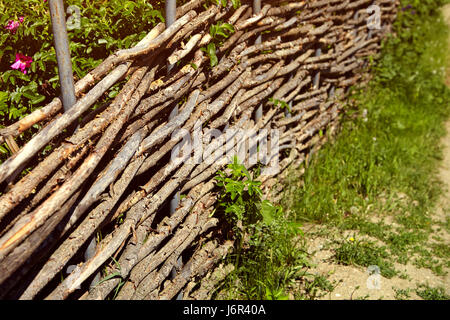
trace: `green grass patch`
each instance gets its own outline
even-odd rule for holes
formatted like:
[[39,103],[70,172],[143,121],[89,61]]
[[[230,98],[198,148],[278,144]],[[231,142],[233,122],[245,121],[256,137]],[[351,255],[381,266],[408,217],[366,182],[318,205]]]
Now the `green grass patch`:
[[[314,222],[327,223],[344,230],[355,230],[383,241],[387,245],[381,246],[367,240],[339,242],[333,257],[338,263],[365,267],[378,266],[383,277],[390,278],[396,275],[408,278],[394,269],[393,261],[408,262],[412,253],[420,254],[431,230],[430,212],[439,196],[441,187],[435,176],[438,161],[443,159],[438,141],[445,133],[444,122],[450,114],[450,92],[443,83],[446,49],[447,29],[437,11],[440,1],[412,1],[416,14],[401,11],[394,27],[396,36],[389,37],[383,44],[381,59],[373,67],[375,76],[368,88],[352,90],[351,104],[345,106],[341,122],[342,126],[336,141],[326,145],[315,155],[305,171],[303,182],[293,181],[285,200],[286,212],[276,209],[275,219],[264,214],[258,188],[250,174],[243,170],[231,178],[221,174],[218,178],[222,190],[218,209],[230,224],[230,231],[238,241],[235,254],[226,257],[236,268],[225,280],[215,298],[226,299],[287,299],[291,293],[297,299],[314,299],[333,290],[335,286],[324,276],[310,273],[311,266],[304,248],[304,238],[292,232],[291,223]],[[387,215],[394,215],[393,220],[398,226],[383,221]],[[398,291],[397,298],[409,298],[409,292]],[[254,220],[245,221],[244,213],[253,212]],[[436,252],[442,255],[442,248],[436,247]],[[234,163],[233,172],[241,170]],[[427,295],[439,294],[431,290]]]
[[337,262],[344,265],[357,265],[365,267],[373,266],[377,266],[380,270],[381,275],[387,278],[391,278],[398,273],[394,268],[393,264],[389,260],[390,256],[386,248],[375,245],[374,242],[359,240],[349,241],[348,240],[341,243],[335,250],[335,255],[334,257]]
[[[381,240],[387,245],[379,254],[392,254],[392,259],[405,264],[414,253],[419,253],[431,234],[433,221],[430,216],[441,193],[442,186],[437,177],[437,167],[442,158],[442,151],[439,142],[445,133],[445,122],[450,116],[450,91],[443,82],[448,52],[447,41],[449,31],[441,16],[440,6],[447,1],[430,0],[426,1],[402,1],[402,7],[412,3],[415,15],[408,10],[400,11],[394,26],[395,33],[383,42],[381,58],[373,65],[374,78],[367,88],[353,88],[349,104],[343,110],[340,131],[335,141],[324,146],[304,169],[303,183],[286,196],[286,204],[301,223],[305,221],[330,224],[344,230],[354,230]],[[336,257],[343,263],[366,265],[376,259],[371,250],[380,250],[368,244],[344,242],[337,250]],[[435,264],[426,264],[422,258],[420,265],[431,268],[436,274],[442,274],[442,268]],[[382,220],[387,215],[393,216],[396,227]],[[437,247],[433,252],[442,257],[442,248]],[[448,229],[448,221],[442,225]]]
[[410,300],[411,297],[410,292],[411,294],[411,289],[401,289],[393,288],[394,292],[395,292],[395,296],[394,296],[396,300]]
[[416,290],[416,294],[425,300],[449,300],[450,298],[449,296],[445,294],[445,292],[444,288],[440,287],[434,287],[436,288],[431,287],[427,284],[421,284],[417,286]]

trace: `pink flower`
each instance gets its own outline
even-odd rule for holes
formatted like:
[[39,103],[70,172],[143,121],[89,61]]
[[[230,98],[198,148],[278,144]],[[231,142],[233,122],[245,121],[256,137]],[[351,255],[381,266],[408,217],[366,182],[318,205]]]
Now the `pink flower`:
[[20,17],[19,18],[19,22],[22,23],[23,23],[24,19],[24,17],[22,16]]
[[20,53],[17,53],[15,63],[11,65],[11,67],[12,69],[19,70],[25,74],[27,73],[26,67],[27,68],[28,68],[32,65],[31,64],[33,61],[32,57],[26,56]]
[[20,22],[15,21],[13,20],[9,20],[8,24],[4,27],[8,30],[13,34],[15,34],[15,33],[17,29],[20,25]]

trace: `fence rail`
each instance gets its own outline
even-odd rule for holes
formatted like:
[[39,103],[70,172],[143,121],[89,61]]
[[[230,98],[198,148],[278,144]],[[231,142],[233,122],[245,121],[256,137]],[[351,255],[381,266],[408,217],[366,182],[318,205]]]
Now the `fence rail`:
[[[395,19],[398,0],[261,1],[259,12],[258,1],[243,1],[239,7],[228,1],[225,7],[194,0],[176,8],[175,20],[166,26],[160,23],[135,47],[114,53],[75,84],[76,103],[64,112],[59,98],[12,125],[0,130],[0,142],[12,139],[39,122],[45,123],[44,128],[10,158],[0,165],[0,179],[3,189],[0,199],[0,297],[14,299],[64,299],[68,298],[105,299],[126,279],[117,294],[116,299],[171,299],[181,295],[185,299],[209,298],[216,283],[230,270],[226,267],[211,275],[212,270],[233,246],[232,241],[225,241],[209,231],[220,228],[220,220],[210,216],[216,202],[215,173],[226,166],[230,158],[224,153],[218,157],[205,151],[206,142],[198,144],[197,133],[204,137],[218,132],[231,131],[267,132],[267,144],[271,148],[266,164],[276,163],[276,168],[260,178],[268,191],[291,165],[300,165],[324,139],[323,131],[335,129],[338,124],[338,114],[350,86],[367,81],[366,69],[368,57],[377,54],[382,39]],[[100,108],[92,111],[93,104],[104,98],[104,93],[118,82],[121,86],[120,94]],[[223,150],[237,149],[241,141],[224,133],[216,139],[223,138]],[[109,275],[116,274],[89,288],[89,282],[106,268]],[[179,191],[184,196],[174,210],[170,210],[169,203]],[[248,168],[255,164],[248,152],[244,157]],[[52,152],[43,157],[40,150],[50,144]],[[32,168],[25,176],[17,176],[26,165]],[[255,150],[258,143],[250,140],[248,148]],[[64,130],[78,123],[77,131]],[[290,113],[279,107],[290,105]],[[60,281],[69,266],[70,274]],[[103,238],[95,240],[99,230]]]

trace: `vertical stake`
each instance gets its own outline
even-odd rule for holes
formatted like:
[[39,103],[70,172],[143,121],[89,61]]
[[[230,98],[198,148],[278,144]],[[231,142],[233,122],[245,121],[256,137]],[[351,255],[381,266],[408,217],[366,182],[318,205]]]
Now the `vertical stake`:
[[[320,71],[318,71],[315,75],[314,79],[313,84],[314,89],[317,90],[319,88],[320,76]],[[321,48],[318,48],[316,51],[315,56],[318,57],[320,56],[322,52]]]
[[[176,17],[176,0],[165,0],[165,22],[166,28],[170,27],[175,21]],[[170,201],[169,207],[169,211],[170,215],[174,214],[180,202],[180,192],[178,189],[173,197]],[[179,257],[175,266],[171,272],[171,278],[173,279],[177,274],[177,269],[181,268],[183,264],[181,256]],[[171,117],[175,117],[178,113],[178,106],[175,106],[171,114]],[[168,75],[175,65],[167,63],[167,73]],[[183,291],[180,291],[175,300],[182,300],[183,295]]]
[[[253,0],[253,14],[259,14],[261,11],[261,0]],[[255,122],[258,122],[262,117],[262,104],[260,104],[256,110],[255,113]],[[255,41],[255,44],[261,44],[262,40],[261,34],[258,34],[258,35]]]
[[62,102],[64,110],[65,111],[69,110],[76,102],[72,65],[70,54],[68,37],[67,33],[65,15],[63,0],[50,0],[49,3],[54,41],[55,48],[58,66],[59,79],[62,96]]

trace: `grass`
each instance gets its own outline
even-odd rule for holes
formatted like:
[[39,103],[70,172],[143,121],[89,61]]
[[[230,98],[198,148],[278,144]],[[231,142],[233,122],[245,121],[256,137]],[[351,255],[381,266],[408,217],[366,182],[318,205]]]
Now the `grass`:
[[[388,38],[383,45],[381,59],[373,66],[374,78],[368,87],[353,90],[348,104],[344,109],[340,130],[335,141],[324,146],[313,158],[309,166],[300,168],[305,171],[301,187],[286,195],[284,204],[299,222],[310,222],[329,225],[344,230],[354,230],[382,241],[386,246],[382,248],[368,243],[341,242],[336,249],[335,260],[341,263],[365,266],[369,263],[388,265],[384,275],[391,276],[395,274],[388,261],[395,261],[403,264],[412,261],[418,266],[431,269],[437,275],[445,274],[444,267],[450,264],[445,244],[434,245],[431,251],[427,249],[433,223],[430,214],[434,209],[443,187],[437,177],[437,167],[442,158],[442,151],[439,142],[445,133],[444,125],[450,114],[450,90],[444,85],[445,68],[447,61],[447,27],[439,13],[439,7],[443,1],[429,1],[412,2],[417,14],[401,11],[394,27],[397,36]],[[448,230],[448,220],[442,227]],[[404,6],[411,2],[403,1]],[[291,181],[297,185],[299,181]]]
[[385,247],[377,246],[372,242],[364,240],[358,241],[360,240],[348,241],[348,240],[341,243],[335,250],[335,260],[339,263],[345,265],[357,265],[365,267],[374,266],[378,266],[380,270],[380,274],[386,278],[390,278],[397,274],[397,272],[394,268],[393,264],[388,260],[389,254]]
[[[241,253],[241,259],[235,270],[222,284],[215,298],[224,299],[286,299],[293,296],[297,299],[315,299],[333,291],[335,287],[325,276],[312,273],[308,254],[304,251],[306,239],[283,231],[289,221],[298,223],[311,222],[328,224],[341,230],[354,230],[382,241],[385,245],[379,245],[368,240],[338,241],[335,245],[334,261],[342,264],[364,266],[378,265],[382,276],[389,278],[397,275],[405,280],[408,276],[395,270],[393,262],[407,263],[416,254],[423,258],[429,253],[422,245],[431,232],[432,221],[429,216],[440,194],[441,185],[435,177],[437,165],[442,156],[438,141],[445,134],[444,122],[450,114],[450,92],[443,84],[447,30],[437,12],[439,1],[414,1],[415,15],[402,11],[394,28],[398,36],[388,38],[383,45],[381,58],[374,66],[374,79],[367,88],[354,90],[341,120],[341,129],[336,140],[320,149],[306,168],[296,168],[292,170],[305,170],[302,184],[297,178],[292,180],[292,193],[287,193],[283,205],[286,209],[285,221],[274,228],[260,230],[251,246]],[[440,289],[420,288],[420,297],[444,296]],[[433,252],[443,259],[448,259],[445,247],[433,246]],[[397,298],[410,298],[409,291],[396,291]],[[435,265],[435,273],[443,272]],[[392,221],[383,221],[389,215]],[[448,229],[448,222],[441,226]]]
[[431,287],[427,284],[422,284],[418,285],[415,291],[418,296],[419,296],[425,300],[449,300],[450,296],[446,295],[445,292],[444,288],[440,287],[434,287],[436,288]]
[[411,289],[401,289],[393,288],[395,293],[395,299],[398,300],[407,300],[411,298],[410,292],[411,294]]

